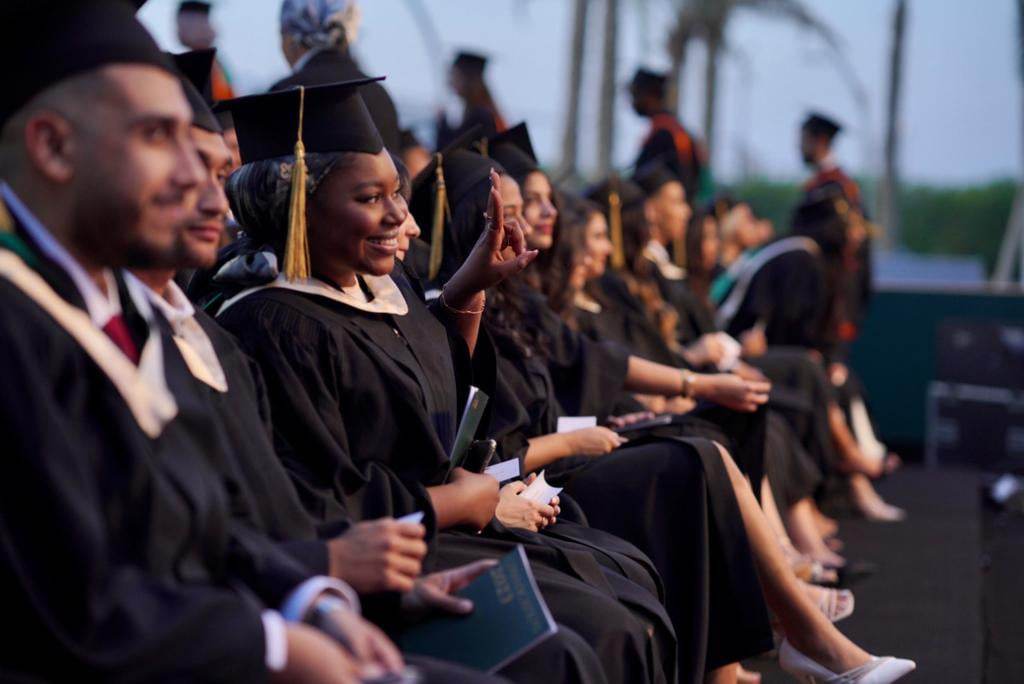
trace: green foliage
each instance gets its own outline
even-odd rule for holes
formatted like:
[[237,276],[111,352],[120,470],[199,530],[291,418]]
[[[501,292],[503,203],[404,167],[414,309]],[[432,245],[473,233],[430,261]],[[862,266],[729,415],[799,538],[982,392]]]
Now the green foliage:
[[[966,187],[950,187],[915,185],[903,186],[899,199],[902,222],[902,241],[905,248],[915,253],[978,256],[983,259],[988,273],[992,271],[1010,212],[1016,187],[1012,180],[1001,180],[986,184]],[[772,220],[779,233],[787,233],[790,215],[801,194],[799,184],[761,179],[752,179],[733,186],[729,193],[750,203],[755,212]],[[861,181],[862,188],[870,188],[872,184]]]

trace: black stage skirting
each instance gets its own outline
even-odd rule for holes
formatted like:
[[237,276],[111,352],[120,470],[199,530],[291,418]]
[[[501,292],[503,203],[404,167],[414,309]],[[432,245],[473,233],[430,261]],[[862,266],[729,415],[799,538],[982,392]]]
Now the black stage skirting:
[[[857,597],[856,613],[839,626],[870,652],[899,655],[917,660],[918,670],[905,681],[963,683],[1024,681],[1021,671],[1024,651],[1024,520],[1017,519],[1009,537],[1004,533],[999,548],[984,537],[979,475],[969,471],[929,471],[908,467],[878,485],[885,499],[908,510],[909,520],[899,524],[870,523],[857,519],[843,519],[841,529],[847,558],[872,561],[878,565],[878,572],[853,587]],[[764,673],[765,683],[791,681],[774,665],[758,659],[747,665]],[[986,587],[1001,594],[986,601]],[[996,664],[1001,676],[993,677]]]

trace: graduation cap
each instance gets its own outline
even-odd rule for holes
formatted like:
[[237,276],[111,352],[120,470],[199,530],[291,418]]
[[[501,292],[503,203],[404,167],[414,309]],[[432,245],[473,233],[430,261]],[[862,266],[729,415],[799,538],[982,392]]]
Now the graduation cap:
[[405,128],[400,131],[400,150],[403,151],[417,147],[422,147],[422,143],[411,128]]
[[666,87],[668,78],[666,74],[652,71],[642,67],[637,69],[630,83],[630,90],[636,92],[655,92],[659,94],[664,94]]
[[641,167],[635,171],[632,180],[641,188],[648,198],[653,196],[665,185],[671,182],[680,182],[679,177],[661,161],[653,161]]
[[815,135],[824,135],[830,140],[842,130],[842,126],[832,118],[816,112],[810,112],[803,123],[802,127]]
[[453,66],[457,68],[468,72],[482,74],[486,67],[488,60],[486,56],[477,53],[466,51],[460,51],[456,56],[453,62]]
[[643,189],[635,183],[627,179],[620,178],[616,173],[602,183],[588,190],[584,195],[601,207],[608,219],[610,236],[613,246],[611,261],[613,268],[620,269],[624,268],[625,262],[622,216],[623,210],[641,208],[646,198]]
[[182,86],[193,113],[193,125],[214,133],[223,133],[223,127],[215,114],[211,111],[212,97],[212,67],[216,50],[211,48],[170,55],[182,76]]
[[212,3],[198,0],[183,0],[179,5],[177,10],[179,14],[187,12],[195,12],[209,15],[212,9]]
[[487,140],[485,154],[500,163],[508,173],[516,179],[521,180],[531,173],[538,170],[539,166],[526,123],[523,122]]
[[221,101],[216,106],[217,111],[231,111],[243,164],[289,156],[295,156],[291,178],[291,202],[283,271],[286,277],[294,281],[310,277],[309,255],[306,228],[306,176],[305,153],[355,152],[377,154],[384,150],[383,141],[359,93],[360,86],[384,79],[380,77],[361,79],[311,87],[299,86],[295,88]]
[[427,280],[434,280],[440,271],[443,255],[444,227],[451,216],[450,206],[457,204],[476,184],[488,177],[492,168],[499,172],[505,171],[496,161],[469,150],[468,146],[479,137],[481,127],[477,124],[433,156],[432,160],[413,180],[409,209],[420,225],[431,225],[431,230],[421,237],[431,246]]
[[0,125],[42,91],[68,78],[97,69],[109,64],[146,64],[160,67],[176,75],[174,67],[135,16],[136,4],[123,0],[82,0],[75,2],[55,0],[5,0],[0,11],[0,63],[11,65],[0,93]]

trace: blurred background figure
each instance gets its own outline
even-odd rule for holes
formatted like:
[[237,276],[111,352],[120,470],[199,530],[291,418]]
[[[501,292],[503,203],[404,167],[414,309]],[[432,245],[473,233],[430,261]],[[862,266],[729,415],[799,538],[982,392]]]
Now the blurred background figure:
[[444,112],[439,113],[437,127],[437,149],[442,148],[463,133],[478,125],[481,127],[480,137],[489,137],[507,129],[507,124],[498,109],[484,76],[488,58],[479,54],[464,51],[458,53],[450,69],[449,76],[449,84],[453,92],[464,104],[462,119],[458,126],[452,126]]
[[667,98],[667,75],[641,68],[636,71],[629,88],[632,106],[637,115],[649,119],[651,125],[634,166],[640,168],[655,162],[665,164],[682,182],[688,197],[692,199],[703,199],[701,191],[701,175],[706,163],[703,152],[696,141],[678,119],[670,113]]
[[[354,0],[284,0],[281,5],[280,16],[281,50],[293,73],[271,86],[271,90],[281,90],[300,85],[307,86],[321,85],[341,81],[362,79],[367,77],[351,53],[350,47],[357,38],[362,13]],[[373,83],[361,88],[361,94],[389,150],[397,153],[400,149],[400,130],[397,110],[391,96],[380,83]]]
[[[183,0],[179,5],[176,20],[178,40],[190,50],[203,50],[215,47],[217,33],[210,19],[212,3],[199,0]],[[235,95],[228,72],[220,61],[216,60],[213,65],[212,78],[213,97],[216,101],[233,98]]]

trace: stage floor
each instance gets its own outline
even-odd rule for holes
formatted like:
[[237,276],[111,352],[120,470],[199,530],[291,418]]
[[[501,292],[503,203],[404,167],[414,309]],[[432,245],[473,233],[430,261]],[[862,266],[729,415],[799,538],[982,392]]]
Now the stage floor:
[[[878,524],[855,519],[842,520],[841,535],[847,545],[845,553],[849,559],[861,559],[878,564],[878,573],[853,587],[857,598],[856,613],[839,627],[869,651],[878,654],[895,654],[917,660],[918,670],[905,681],[963,684],[1024,681],[1024,519],[983,511],[979,491],[980,477],[975,471],[925,470],[908,467],[878,485],[886,499],[909,510],[909,520],[898,524]],[[791,681],[773,664],[761,659],[747,665],[762,672],[766,683]]]

